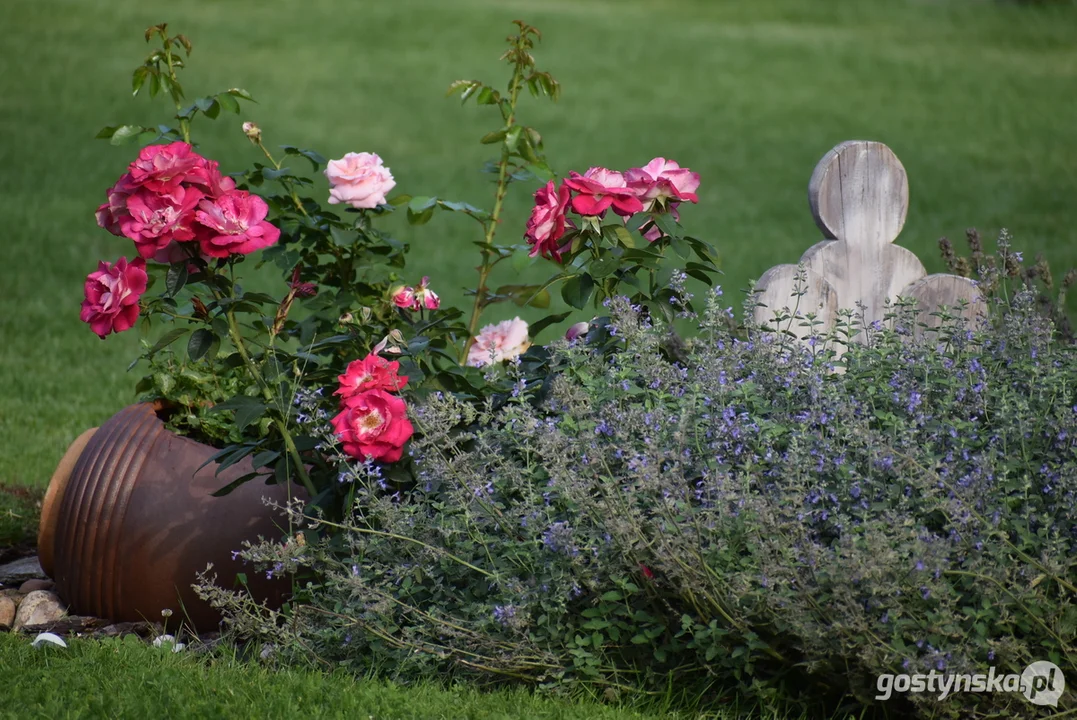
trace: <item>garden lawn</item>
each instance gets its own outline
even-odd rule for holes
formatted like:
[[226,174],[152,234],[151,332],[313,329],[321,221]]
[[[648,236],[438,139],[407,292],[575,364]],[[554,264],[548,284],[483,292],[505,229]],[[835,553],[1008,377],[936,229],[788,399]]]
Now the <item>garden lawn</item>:
[[[523,691],[480,692],[469,688],[448,690],[428,685],[404,686],[306,670],[271,671],[230,658],[202,659],[147,646],[137,640],[71,641],[69,649],[47,647],[33,649],[27,637],[0,633],[0,675],[4,680],[4,692],[0,699],[0,717],[39,717],[55,719],[128,718],[359,718],[374,720],[502,719],[597,720],[645,720],[689,716],[644,712],[593,703],[541,699]],[[751,717],[732,711],[706,715],[716,719]],[[757,717],[778,718],[785,716],[767,712]]]
[[[564,83],[561,103],[525,102],[520,118],[543,132],[552,164],[562,174],[597,164],[626,169],[661,154],[689,165],[703,176],[699,206],[681,208],[689,232],[715,243],[722,254],[726,287],[737,291],[775,262],[791,262],[819,236],[804,201],[806,184],[816,161],[837,142],[852,138],[881,140],[892,147],[910,172],[912,200],[903,241],[937,271],[935,240],[975,224],[990,234],[1007,225],[1025,252],[1046,251],[1063,269],[1077,262],[1077,11],[1071,3],[1022,4],[973,0],[752,0],[715,2],[704,0],[397,0],[391,3],[306,0],[302,3],[116,0],[93,4],[74,0],[7,0],[0,30],[0,477],[0,483],[42,486],[70,440],[132,400],[136,373],[124,374],[137,346],[133,332],[101,342],[78,319],[82,281],[99,260],[132,254],[131,244],[95,227],[93,211],[136,150],[91,139],[102,125],[167,122],[166,103],[130,97],[130,71],[148,52],[140,34],[150,24],[167,21],[195,43],[189,69],[182,76],[190,98],[236,86],[249,90],[260,103],[194,128],[203,152],[233,172],[260,158],[239,132],[242,119],[260,122],[268,145],[297,144],[336,158],[349,151],[377,151],[393,170],[401,191],[489,205],[490,177],[477,171],[493,152],[476,140],[497,126],[490,108],[462,107],[443,93],[454,79],[477,77],[502,84],[506,71],[497,61],[512,18],[523,17],[545,31],[537,60]],[[475,266],[475,227],[464,217],[440,216],[418,231],[398,228],[415,250],[409,282],[427,273],[447,303],[460,303]],[[519,242],[535,185],[529,182],[510,196],[500,241]],[[512,315],[515,308],[494,308],[490,320]],[[536,266],[527,277],[543,279],[550,270]]]

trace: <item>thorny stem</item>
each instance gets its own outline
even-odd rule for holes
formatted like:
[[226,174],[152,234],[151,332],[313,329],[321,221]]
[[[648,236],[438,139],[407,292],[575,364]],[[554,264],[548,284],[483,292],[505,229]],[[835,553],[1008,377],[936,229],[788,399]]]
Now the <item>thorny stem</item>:
[[[498,178],[494,206],[490,217],[486,223],[484,246],[481,250],[482,262],[478,269],[479,275],[471,317],[468,326],[468,335],[459,362],[464,363],[474,342],[488,290],[486,283],[495,262],[491,262],[492,252],[492,242],[499,224],[502,208],[508,185],[508,167],[512,151],[504,141],[498,167]],[[523,66],[516,62],[510,86],[509,111],[505,121],[505,130],[511,130],[515,125],[515,113],[523,78]],[[521,33],[517,38],[517,49],[523,49],[525,35]]]
[[[174,88],[179,88],[178,80],[173,62],[173,56],[171,46],[171,42],[169,38],[165,38],[165,57],[168,68],[169,77]],[[188,118],[178,118],[181,132],[183,136],[184,142],[190,144],[190,123]],[[179,99],[175,92],[171,92],[178,113],[181,111],[182,107]]]
[[[299,199],[291,183],[282,178],[278,180],[285,188],[288,192],[292,200],[296,207],[304,216],[309,217],[309,215]],[[281,170],[281,163],[276,160],[264,145],[260,139],[254,141],[258,147],[272,164],[276,170]]]

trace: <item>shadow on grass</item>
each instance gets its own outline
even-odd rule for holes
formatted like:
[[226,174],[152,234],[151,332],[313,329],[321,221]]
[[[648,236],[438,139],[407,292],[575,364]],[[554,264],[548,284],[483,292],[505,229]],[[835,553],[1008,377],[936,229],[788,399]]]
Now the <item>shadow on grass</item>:
[[36,546],[38,523],[45,489],[16,486],[0,483],[0,564],[30,554]]

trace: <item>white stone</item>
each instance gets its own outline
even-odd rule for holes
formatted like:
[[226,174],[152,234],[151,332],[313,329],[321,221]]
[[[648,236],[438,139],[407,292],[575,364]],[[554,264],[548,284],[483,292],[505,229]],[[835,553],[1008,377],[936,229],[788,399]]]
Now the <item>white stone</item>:
[[19,605],[14,624],[13,629],[17,631],[26,626],[40,625],[54,622],[62,618],[66,613],[65,607],[60,599],[55,593],[47,591],[35,591],[26,595]]

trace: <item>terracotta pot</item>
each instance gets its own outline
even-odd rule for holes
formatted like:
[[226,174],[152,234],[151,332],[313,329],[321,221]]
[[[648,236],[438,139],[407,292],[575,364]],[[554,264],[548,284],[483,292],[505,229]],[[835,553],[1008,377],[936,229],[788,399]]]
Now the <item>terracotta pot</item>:
[[[232,559],[232,551],[242,548],[242,541],[285,534],[278,525],[284,520],[262,502],[263,495],[283,504],[288,498],[288,488],[253,479],[222,498],[211,494],[252,469],[248,458],[216,474],[217,463],[198,469],[217,450],[168,431],[150,403],[126,407],[102,425],[81,435],[66,453],[52,479],[44,501],[39,532],[39,556],[44,571],[56,581],[56,592],[68,603],[71,614],[92,615],[118,621],[160,620],[162,610],[173,610],[172,624],[184,618],[193,629],[214,630],[221,617],[195,594],[192,588],[197,573],[212,563],[220,585],[231,589],[238,573],[245,572],[254,598],[279,606],[288,585],[272,580]],[[293,495],[306,496],[293,487]]]

